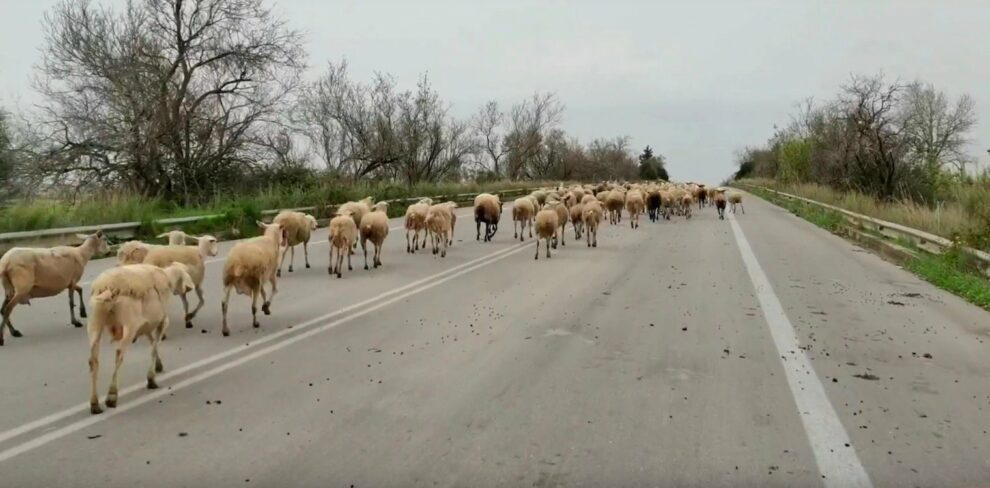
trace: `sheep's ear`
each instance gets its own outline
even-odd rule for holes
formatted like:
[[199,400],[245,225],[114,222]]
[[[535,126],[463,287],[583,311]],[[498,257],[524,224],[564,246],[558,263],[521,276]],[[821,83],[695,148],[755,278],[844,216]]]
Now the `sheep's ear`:
[[86,240],[90,237],[88,235],[79,233],[80,234],[75,234],[77,238],[78,238],[85,241]]
[[263,222],[259,220],[260,221],[256,221],[256,223],[260,229],[264,230],[265,229],[269,226]]
[[163,238],[168,237],[168,233],[167,232],[158,235],[157,238]]
[[93,235],[98,238],[103,238],[104,234],[102,230],[102,229],[98,230],[93,234]]

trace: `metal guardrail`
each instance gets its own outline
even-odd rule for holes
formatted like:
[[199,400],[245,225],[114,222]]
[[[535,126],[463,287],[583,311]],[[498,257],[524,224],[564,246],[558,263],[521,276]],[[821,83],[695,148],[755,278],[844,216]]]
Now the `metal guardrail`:
[[990,253],[964,246],[958,246],[950,240],[946,238],[899,224],[860,214],[838,207],[803,197],[760,186],[739,183],[735,185],[741,189],[754,188],[771,193],[787,199],[799,201],[842,214],[850,225],[856,228],[870,231],[892,241],[903,240],[911,243],[919,249],[932,254],[941,254],[952,248],[958,249],[976,259],[980,264],[980,268],[984,275],[990,276]]
[[[102,224],[4,233],[0,233],[0,254],[13,247],[30,245],[39,246],[49,246],[79,241],[75,238],[75,234],[86,234],[101,230],[115,237],[126,238],[134,237],[142,222],[124,222],[120,223]],[[223,213],[206,215],[160,219],[154,221],[155,224],[166,226],[179,226],[203,220],[224,217]],[[472,200],[479,193],[460,193],[462,194],[441,195],[428,197],[438,201],[454,201],[461,203]],[[265,210],[261,212],[263,217],[272,217],[281,211],[287,210],[305,212],[312,212],[320,207],[314,206]],[[538,188],[524,188],[492,192],[501,196],[509,196],[528,193]],[[425,197],[411,197],[398,199],[382,200],[389,203],[414,203]]]

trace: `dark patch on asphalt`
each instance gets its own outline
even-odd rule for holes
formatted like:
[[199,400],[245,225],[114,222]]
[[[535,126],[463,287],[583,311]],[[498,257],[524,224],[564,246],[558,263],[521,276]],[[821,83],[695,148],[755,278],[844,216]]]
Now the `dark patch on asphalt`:
[[873,381],[878,381],[880,378],[877,376],[870,373],[866,373],[862,374],[857,374],[853,375],[854,377],[866,380]]
[[87,436],[87,439],[92,440],[94,440],[102,437],[102,435],[98,434],[95,435]]
[[187,437],[188,435],[188,433],[186,432],[179,432],[178,435],[180,437]]
[[909,292],[907,293],[903,293],[899,295],[901,296],[911,298],[918,298],[922,297],[922,293],[913,292]]
[[906,305],[902,302],[897,301],[893,300],[888,300],[887,303],[893,305],[900,306],[904,306]]

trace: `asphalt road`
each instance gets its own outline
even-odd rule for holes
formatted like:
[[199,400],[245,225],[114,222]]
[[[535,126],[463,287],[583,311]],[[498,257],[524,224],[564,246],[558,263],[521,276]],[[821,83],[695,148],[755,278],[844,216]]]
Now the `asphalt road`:
[[[122,372],[120,405],[99,416],[89,415],[86,332],[68,326],[66,296],[37,300],[14,311],[15,324],[26,335],[0,348],[0,486],[211,486],[792,486],[977,486],[990,484],[989,314],[776,207],[747,196],[747,214],[718,221],[712,208],[697,212],[692,220],[602,227],[596,250],[574,241],[572,230],[551,260],[533,261],[534,242],[514,242],[508,210],[493,243],[477,243],[469,209],[461,209],[455,244],[444,260],[425,253],[406,255],[401,221],[395,218],[379,270],[363,271],[360,252],[342,279],[328,277],[326,229],[319,230],[311,247],[312,269],[305,269],[298,251],[296,272],[284,274],[271,316],[261,316],[261,329],[251,329],[248,298],[232,297],[231,337],[220,337],[220,262],[232,244],[222,243],[220,257],[207,266],[207,304],[192,330],[182,328],[179,300],[172,302],[173,325],[161,351],[166,370],[155,392],[143,389],[150,348],[143,339],[130,350]],[[101,398],[109,381],[113,353],[107,344],[101,354]],[[114,263],[105,259],[90,263],[88,279]]]

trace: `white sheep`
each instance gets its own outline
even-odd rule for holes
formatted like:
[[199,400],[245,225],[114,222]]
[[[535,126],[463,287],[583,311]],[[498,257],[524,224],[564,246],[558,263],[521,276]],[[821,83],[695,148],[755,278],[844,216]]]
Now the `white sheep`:
[[432,253],[441,257],[445,257],[448,245],[451,240],[450,234],[452,233],[451,229],[453,210],[448,204],[434,204],[428,211],[425,223],[427,229],[432,238]]
[[569,220],[569,211],[567,206],[562,201],[556,200],[550,200],[548,195],[548,201],[545,207],[546,208],[553,210],[557,213],[559,230],[556,234],[553,241],[553,245],[556,250],[558,240],[561,245],[566,245],[565,238],[565,229],[566,225]]
[[[428,199],[423,200],[406,208],[405,222],[407,249],[407,253],[415,253],[420,247],[420,233],[425,230],[425,221],[428,210],[432,204],[432,200]],[[423,237],[423,247],[425,247],[425,242],[426,236]],[[410,232],[413,236],[410,242]]]
[[587,247],[597,247],[597,232],[601,221],[603,220],[604,210],[600,202],[593,200],[584,204],[583,213],[583,219],[584,230],[586,234]]
[[[348,264],[348,271],[352,270],[350,248],[358,241],[358,230],[356,225],[349,210],[343,209],[330,221],[328,238],[330,245],[329,256],[330,262],[328,270],[329,275],[336,274],[338,278],[342,277],[342,267],[344,256],[346,253]],[[337,249],[337,262],[334,261],[334,250]]]
[[108,244],[102,229],[91,235],[77,235],[84,241],[79,247],[59,246],[51,248],[24,248],[16,247],[9,250],[0,258],[0,280],[3,284],[5,295],[0,311],[2,315],[0,326],[0,347],[4,344],[4,326],[8,329],[13,337],[21,337],[22,333],[13,327],[10,318],[13,309],[20,304],[30,305],[30,299],[56,296],[64,290],[69,290],[70,321],[73,326],[81,328],[83,324],[75,317],[75,293],[79,295],[81,317],[86,319],[87,315],[82,295],[82,288],[79,283],[86,265],[94,255],[100,255],[108,253]]
[[185,314],[184,319],[186,328],[193,328],[192,320],[205,303],[202,286],[205,275],[205,258],[218,255],[217,239],[209,234],[199,237],[194,237],[199,243],[195,246],[176,245],[164,246],[157,246],[149,250],[143,262],[145,264],[149,264],[164,268],[176,262],[184,264],[193,281],[194,287],[199,300],[195,309],[190,312],[186,294],[180,294]]
[[[371,212],[374,201],[374,197],[368,196],[361,200],[354,202],[347,202],[341,205],[336,213],[341,215],[341,211],[348,211],[355,223],[355,228],[359,229],[360,227],[361,221],[364,215]],[[351,252],[352,255],[357,245],[357,238],[355,238]]]
[[536,240],[536,251],[534,259],[539,260],[540,239],[546,241],[546,257],[551,259],[551,241],[556,241],[557,233],[559,227],[557,211],[549,208],[545,208],[537,213],[535,218]]
[[373,267],[377,268],[382,265],[381,260],[381,253],[384,241],[389,232],[389,223],[387,213],[388,202],[379,202],[373,207],[373,211],[365,215],[361,221],[360,232],[360,241],[365,260],[364,269],[368,271],[369,267],[367,261],[367,241],[371,240],[375,247],[373,255]]
[[577,203],[569,208],[569,217],[575,232],[575,240],[579,240],[581,238],[583,226],[583,215],[584,203]]
[[[271,303],[277,292],[277,272],[280,254],[287,242],[285,232],[278,223],[268,224],[257,222],[264,235],[238,242],[231,250],[225,262],[223,277],[224,295],[222,301],[222,335],[228,337],[230,333],[227,320],[228,304],[231,290],[236,289],[238,294],[250,295],[252,300],[252,311],[253,327],[260,327],[257,317],[257,300],[259,293],[263,301],[262,311],[269,316]],[[264,281],[269,281],[271,288],[270,296],[265,294]]]
[[736,213],[736,206],[738,205],[740,208],[742,213],[745,214],[744,208],[742,204],[742,194],[737,192],[733,192],[728,195],[728,200],[730,204],[732,213]]
[[164,269],[152,265],[140,264],[118,266],[104,271],[93,281],[90,305],[92,316],[87,325],[87,332],[90,351],[89,366],[91,378],[90,405],[92,414],[102,413],[97,394],[100,340],[104,331],[108,331],[112,342],[117,342],[114,370],[105,403],[108,408],[116,408],[118,397],[118,374],[128,348],[139,336],[147,336],[151,343],[151,363],[147,373],[147,388],[158,389],[155,374],[164,370],[158,349],[169,323],[166,307],[172,294],[183,294],[195,288],[184,264],[176,263]]
[[645,202],[643,192],[637,189],[629,191],[626,197],[625,205],[626,209],[630,216],[630,226],[635,229],[639,227],[639,216],[643,213],[645,206]]
[[[280,224],[286,232],[288,249],[290,257],[289,272],[293,272],[294,256],[294,249],[296,245],[302,244],[304,251],[305,268],[310,268],[310,264],[308,260],[308,243],[311,237],[313,231],[317,230],[317,220],[311,215],[300,212],[290,211],[282,211],[274,218],[273,222]],[[282,257],[279,264],[277,275],[281,277],[281,270],[286,255],[283,250]]]

